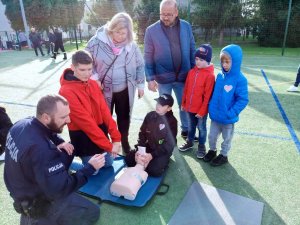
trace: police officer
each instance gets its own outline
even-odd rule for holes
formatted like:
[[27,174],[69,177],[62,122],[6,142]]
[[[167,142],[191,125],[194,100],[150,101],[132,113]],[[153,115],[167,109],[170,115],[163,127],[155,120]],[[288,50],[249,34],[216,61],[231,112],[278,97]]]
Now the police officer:
[[62,32],[57,28],[56,27],[54,31],[55,39],[54,53],[53,56],[50,58],[56,59],[56,57],[58,53],[58,49],[61,49],[62,53],[63,51],[64,57],[63,59],[65,60],[67,59],[67,55],[64,48],[62,36]]
[[4,177],[5,183],[14,201],[14,207],[18,213],[21,213],[20,225],[30,224],[57,225],[55,224],[66,225],[86,225],[93,224],[98,220],[100,213],[98,206],[86,199],[75,193],[78,189],[86,183],[89,177],[97,170],[104,166],[105,161],[103,155],[99,154],[93,156],[85,166],[75,173],[69,174],[68,169],[73,159],[74,153],[73,145],[64,141],[58,134],[62,132],[64,126],[70,122],[69,114],[70,112],[69,105],[66,99],[58,95],[48,95],[41,98],[38,103],[35,117],[26,118],[15,123],[8,133],[6,145],[6,154],[4,172]]

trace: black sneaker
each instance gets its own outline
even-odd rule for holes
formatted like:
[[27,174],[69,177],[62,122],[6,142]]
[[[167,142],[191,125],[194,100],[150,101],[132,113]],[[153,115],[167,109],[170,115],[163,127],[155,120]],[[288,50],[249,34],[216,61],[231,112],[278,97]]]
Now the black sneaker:
[[185,139],[185,137],[186,139],[188,135],[188,131],[181,131],[181,137]]
[[193,148],[193,143],[188,141],[186,142],[178,148],[180,152],[181,151],[184,152],[188,150]]
[[216,151],[213,150],[209,150],[207,154],[205,155],[203,159],[205,162],[209,162],[216,157]]
[[198,137],[195,136],[194,138],[194,142],[198,142]]
[[196,157],[199,159],[203,159],[206,154],[206,149],[205,145],[201,144],[198,145],[198,150],[196,154]]
[[214,166],[220,166],[228,162],[228,160],[227,156],[223,156],[222,154],[219,154],[215,159],[211,161],[211,165]]

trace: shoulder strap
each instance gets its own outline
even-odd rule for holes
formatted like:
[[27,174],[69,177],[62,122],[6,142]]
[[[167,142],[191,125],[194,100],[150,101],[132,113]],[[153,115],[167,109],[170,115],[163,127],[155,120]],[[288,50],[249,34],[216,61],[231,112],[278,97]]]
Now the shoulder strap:
[[118,56],[117,54],[116,56],[112,62],[109,66],[104,75],[101,81],[101,84],[103,82],[109,70],[116,60]]

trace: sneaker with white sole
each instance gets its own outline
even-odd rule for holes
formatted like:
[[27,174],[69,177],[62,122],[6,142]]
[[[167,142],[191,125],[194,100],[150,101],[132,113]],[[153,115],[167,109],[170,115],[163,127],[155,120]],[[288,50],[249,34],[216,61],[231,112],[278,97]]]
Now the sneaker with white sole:
[[179,151],[184,152],[193,148],[193,143],[189,141],[187,141],[177,149],[179,149]]
[[286,90],[289,92],[297,92],[298,91],[298,87],[297,87],[293,85],[291,86]]

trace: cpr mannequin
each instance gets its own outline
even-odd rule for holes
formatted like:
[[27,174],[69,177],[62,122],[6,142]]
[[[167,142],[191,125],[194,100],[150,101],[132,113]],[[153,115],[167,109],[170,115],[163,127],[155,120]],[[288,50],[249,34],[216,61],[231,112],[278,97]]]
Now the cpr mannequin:
[[124,168],[116,175],[115,180],[111,185],[110,190],[111,194],[118,197],[124,196],[123,197],[128,200],[133,200],[135,199],[138,192],[141,187],[146,181],[148,177],[148,173],[144,171],[147,165],[146,165],[142,161],[140,156],[141,156],[146,153],[145,152],[145,147],[140,147],[139,145],[138,150],[138,151],[136,155],[136,160],[137,164],[133,167],[130,167]]

